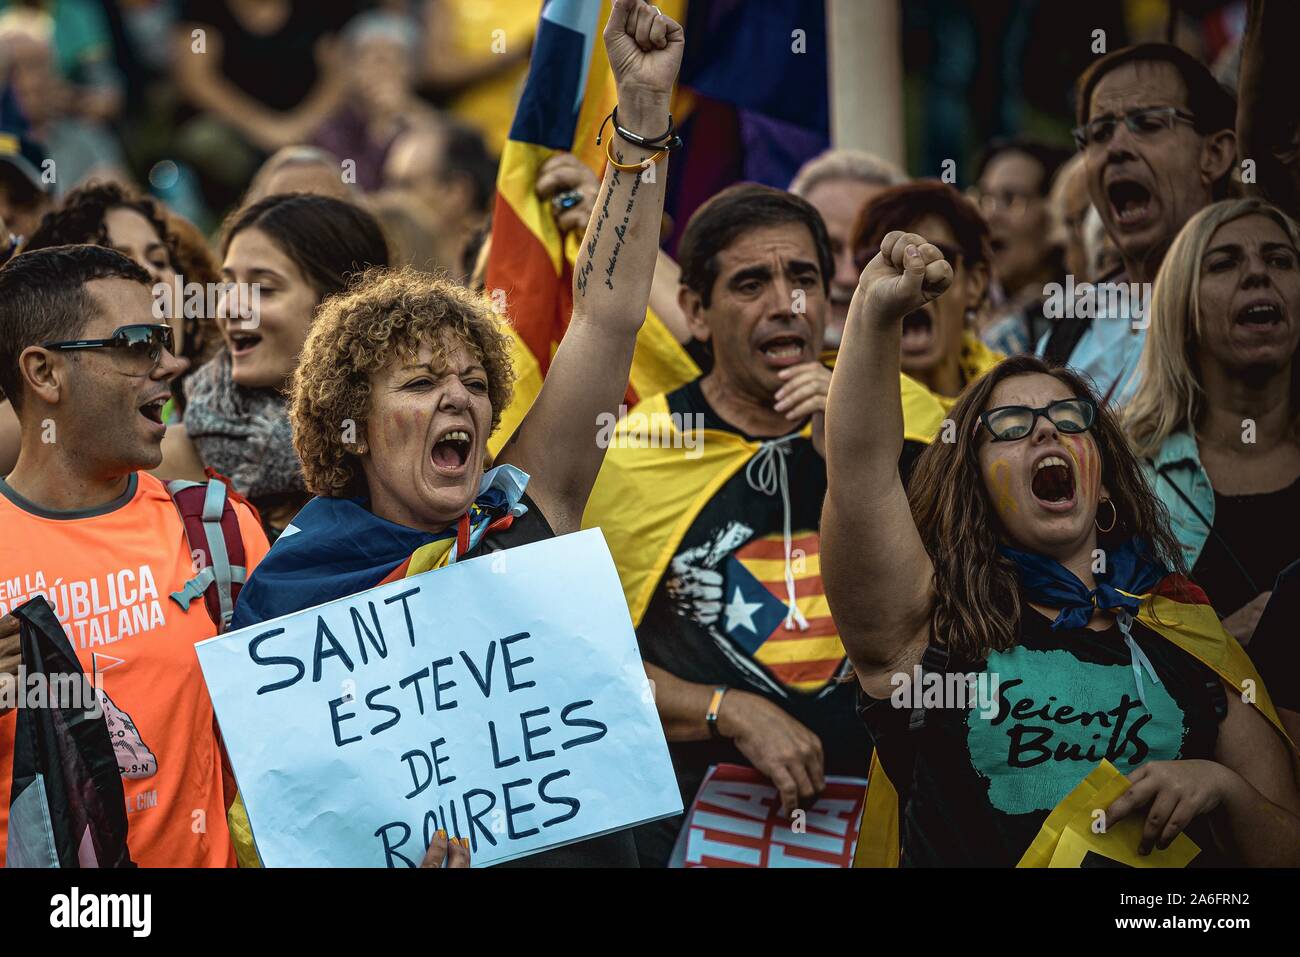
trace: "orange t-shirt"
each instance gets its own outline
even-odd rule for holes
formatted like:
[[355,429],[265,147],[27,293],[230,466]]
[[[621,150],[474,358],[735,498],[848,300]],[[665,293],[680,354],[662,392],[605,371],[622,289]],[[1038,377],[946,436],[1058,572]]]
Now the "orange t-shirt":
[[[193,645],[217,633],[201,597],[184,610],[169,596],[193,576],[192,559],[179,512],[159,479],[137,472],[122,497],[100,508],[77,512],[52,513],[27,502],[0,480],[0,615],[42,593],[56,613],[88,677],[101,681],[104,710],[121,769],[128,815],[128,844],[132,859],[141,866],[225,867],[236,863],[226,819],[221,753],[215,732],[213,709]],[[11,789],[15,711],[0,717],[0,867],[4,860]],[[247,506],[236,503],[249,573],[269,548],[261,526]]]

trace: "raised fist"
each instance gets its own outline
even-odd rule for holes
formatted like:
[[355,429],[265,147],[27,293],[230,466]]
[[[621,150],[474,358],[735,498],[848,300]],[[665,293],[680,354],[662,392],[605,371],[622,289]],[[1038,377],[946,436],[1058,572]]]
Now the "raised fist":
[[702,544],[683,551],[672,559],[665,581],[668,594],[679,614],[692,619],[705,628],[715,626],[723,608],[725,577],[718,567],[729,555],[752,537],[752,529],[740,522],[731,521]]
[[[646,136],[659,135],[666,127],[668,102],[679,71],[684,49],[684,33],[680,24],[642,0],[615,0],[603,35],[609,61],[618,92],[620,121],[629,129]],[[661,121],[664,126],[653,128],[642,124]]]
[[953,282],[953,270],[939,249],[918,234],[892,230],[882,239],[880,251],[864,268],[858,282],[870,316],[875,320],[888,323],[897,321],[943,294]]

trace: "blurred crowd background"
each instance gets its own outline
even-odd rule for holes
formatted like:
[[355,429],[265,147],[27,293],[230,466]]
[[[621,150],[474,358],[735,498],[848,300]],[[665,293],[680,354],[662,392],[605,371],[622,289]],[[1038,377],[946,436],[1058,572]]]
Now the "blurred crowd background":
[[[89,178],[124,180],[152,194],[209,235],[250,190],[262,195],[328,178],[331,189],[372,193],[376,210],[392,232],[435,247],[413,255],[443,259],[453,240],[473,232],[489,214],[495,169],[525,77],[540,0],[0,0],[0,133],[30,139],[29,159],[53,158],[54,183],[33,183],[22,163],[0,162],[0,214],[14,233],[30,231],[42,207]],[[908,0],[901,9],[903,85],[888,95],[902,100],[908,173],[938,177],[946,160],[955,160],[957,186],[971,185],[981,143],[1021,133],[1069,148],[1073,82],[1095,55],[1087,38],[1102,29],[1107,50],[1142,41],[1171,39],[1207,63],[1231,87],[1245,18],[1245,0],[1096,0],[1086,5],[1040,0]],[[734,174],[784,188],[800,163],[828,146],[827,87],[809,86],[783,62],[765,68],[785,85],[790,109],[768,103],[765,117],[745,116],[736,131],[749,158]],[[821,0],[713,0],[690,5],[688,27],[742,17],[753,30],[803,29],[811,56],[825,58],[826,13]],[[712,80],[699,54],[684,68],[683,81],[698,80],[695,114],[716,119],[716,109],[744,99],[745,90]],[[670,209],[681,222],[721,183],[716,175]],[[354,185],[319,173],[342,158],[355,162]],[[402,139],[403,131],[432,128],[441,135]],[[421,170],[438,172],[434,189]]]

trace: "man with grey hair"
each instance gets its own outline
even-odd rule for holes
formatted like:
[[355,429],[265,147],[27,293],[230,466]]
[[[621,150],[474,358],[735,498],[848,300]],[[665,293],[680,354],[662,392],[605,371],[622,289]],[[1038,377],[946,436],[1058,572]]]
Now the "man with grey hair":
[[860,271],[855,264],[852,245],[852,232],[858,213],[874,195],[885,188],[907,182],[907,175],[893,164],[869,152],[847,149],[831,149],[820,154],[803,165],[792,180],[788,191],[809,202],[820,214],[827,228],[834,256],[835,269],[830,288],[831,311],[825,329],[825,346],[830,349],[838,348],[852,295],[857,286]]

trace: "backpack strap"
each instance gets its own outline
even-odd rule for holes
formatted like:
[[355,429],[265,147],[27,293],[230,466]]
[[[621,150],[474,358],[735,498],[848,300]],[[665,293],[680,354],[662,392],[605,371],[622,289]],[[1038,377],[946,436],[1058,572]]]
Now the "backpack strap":
[[[946,674],[950,658],[949,650],[935,641],[932,619],[931,626],[931,640],[926,646],[920,665],[922,679],[926,673]],[[920,689],[917,689],[913,707],[909,715],[908,732],[920,731],[926,726],[927,714],[924,706],[920,704],[922,696]]]
[[186,610],[197,597],[203,597],[209,615],[222,632],[229,625],[240,589],[247,577],[245,550],[238,518],[223,482],[213,479],[203,483],[179,480],[167,483],[167,489],[181,516],[196,571],[195,575],[170,597]]

